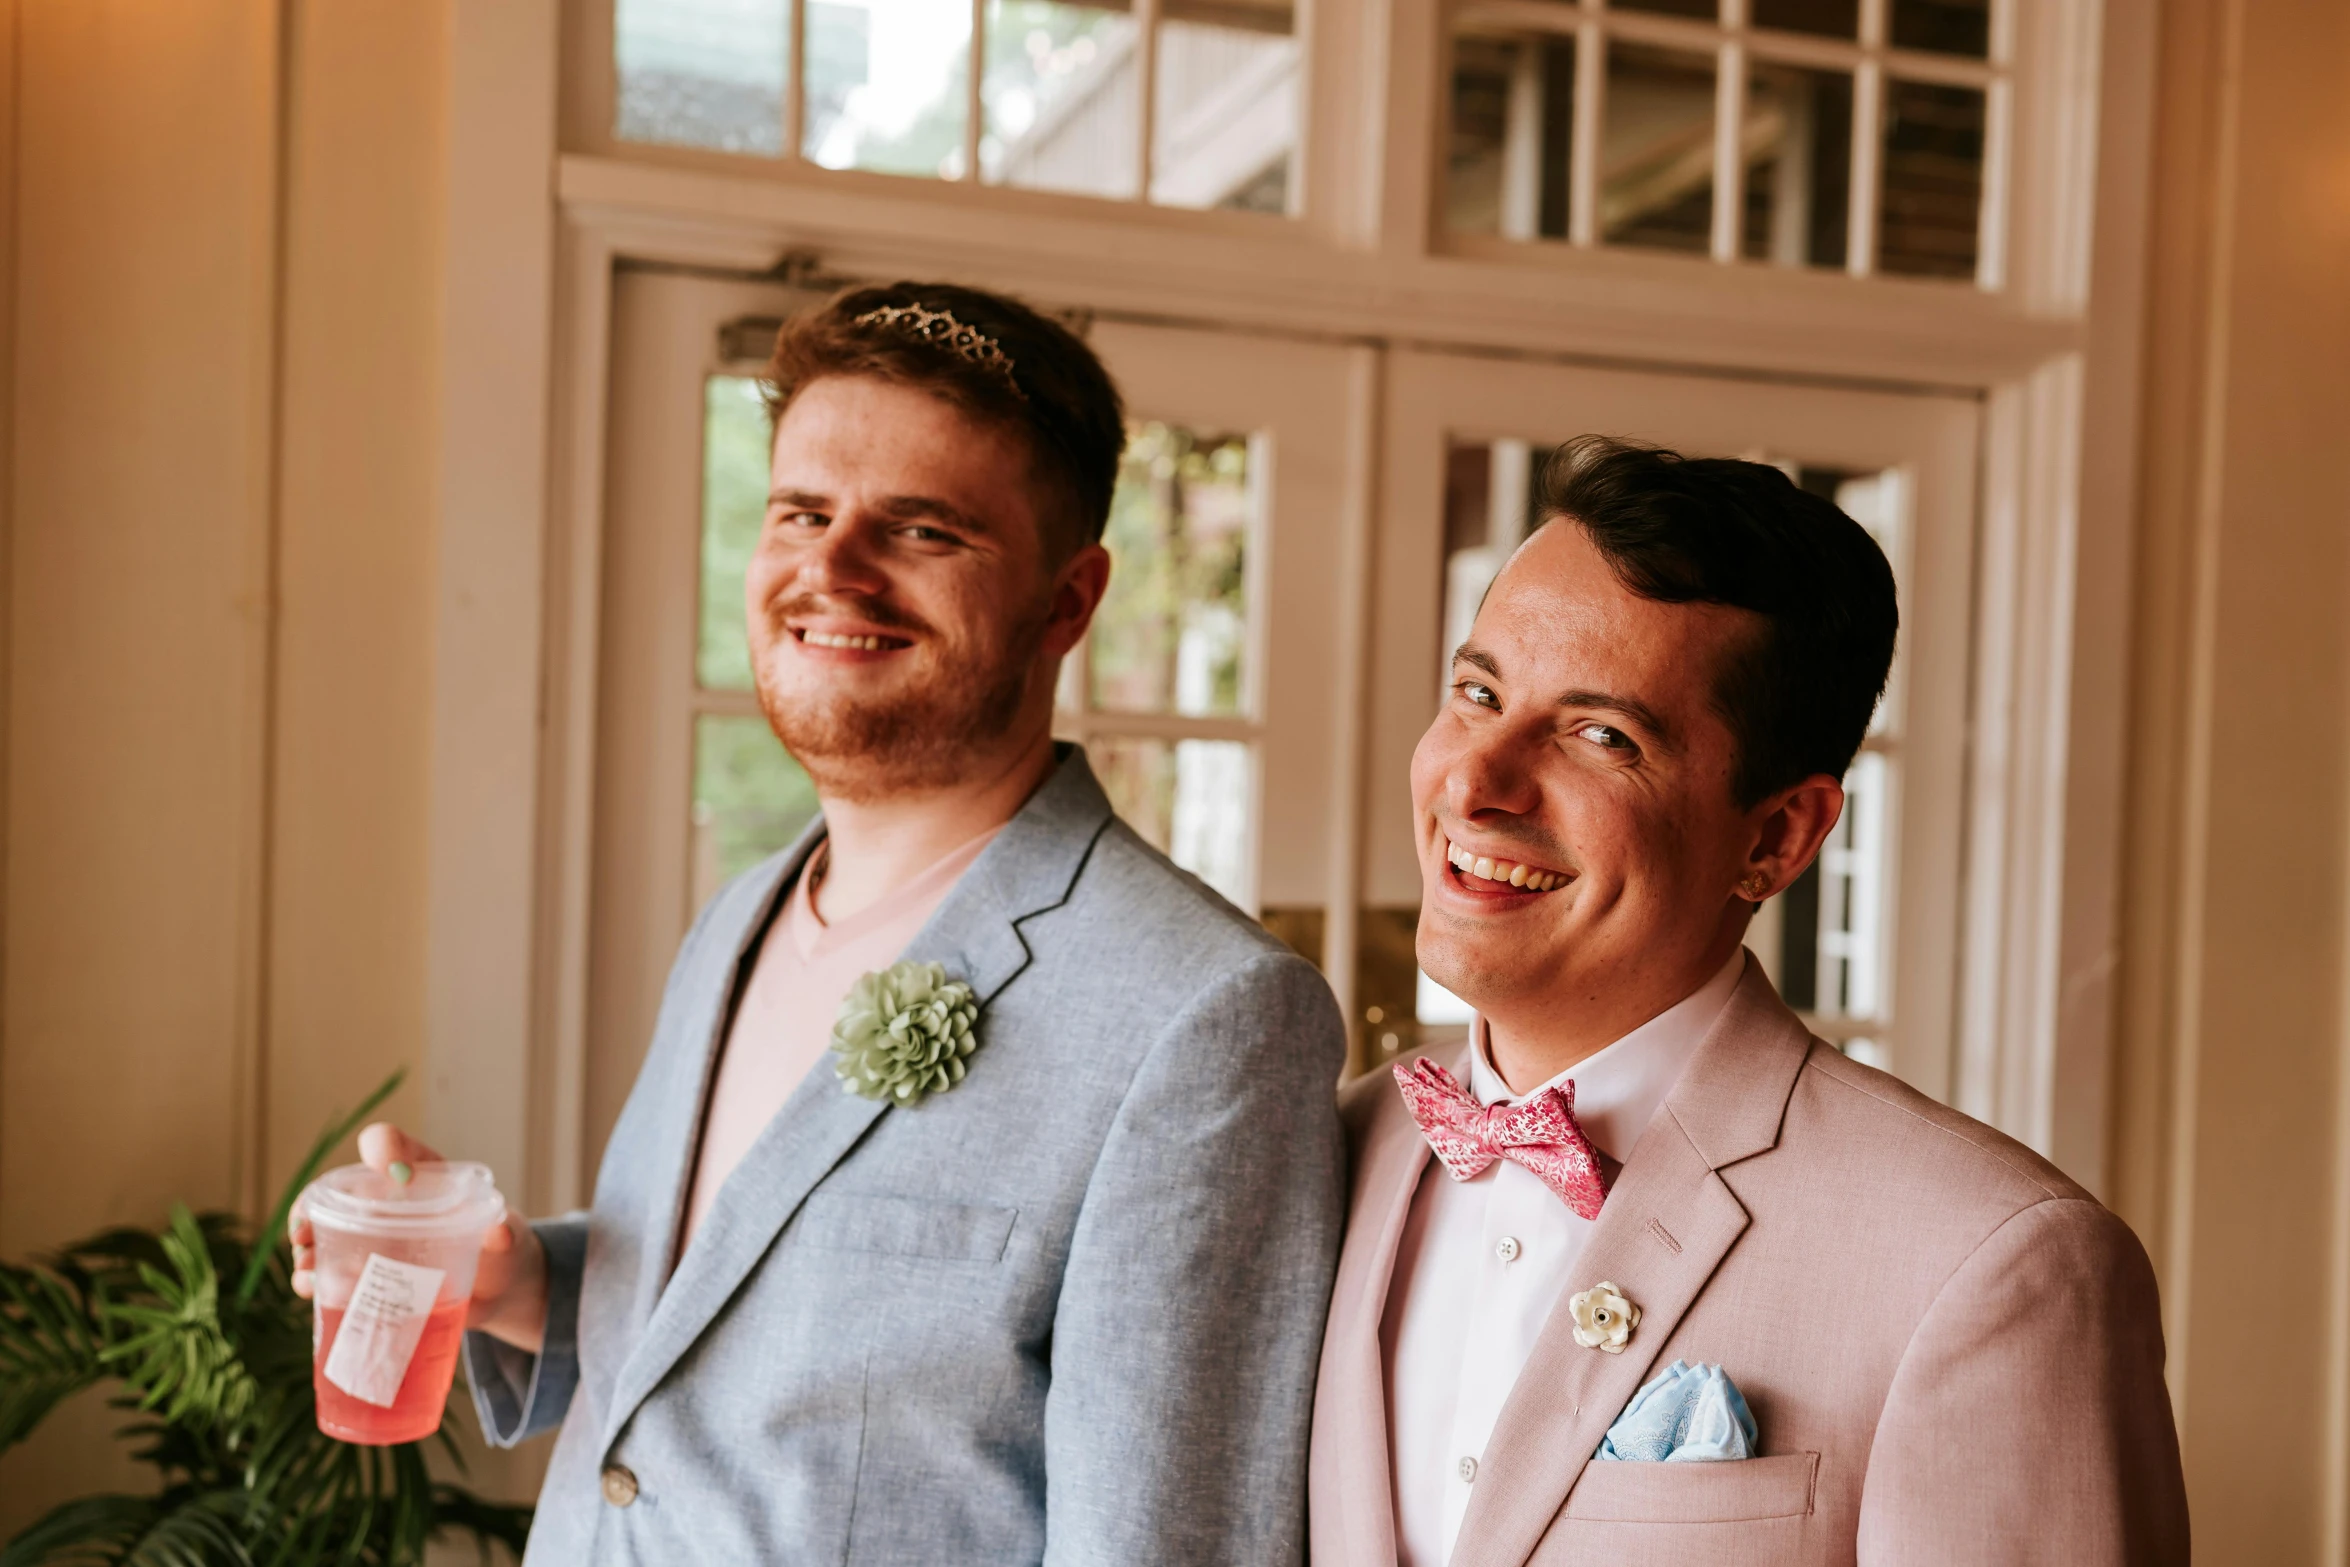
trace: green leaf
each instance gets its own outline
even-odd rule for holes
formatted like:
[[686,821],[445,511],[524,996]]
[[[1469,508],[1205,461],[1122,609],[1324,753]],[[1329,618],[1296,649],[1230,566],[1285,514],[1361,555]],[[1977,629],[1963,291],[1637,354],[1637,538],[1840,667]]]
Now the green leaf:
[[169,1499],[109,1493],[71,1501],[51,1510],[0,1550],[0,1567],[249,1567],[251,1559],[240,1537],[244,1500],[233,1492],[204,1492]]
[[395,1070],[353,1110],[339,1119],[322,1133],[283,1190],[268,1220],[254,1238],[252,1253],[233,1299],[240,1310],[251,1301],[284,1234],[290,1210],[301,1193],[340,1144],[364,1124],[366,1117],[395,1091],[404,1078],[404,1070]]
[[234,1428],[251,1409],[256,1388],[220,1321],[218,1279],[207,1237],[186,1207],[175,1204],[169,1226],[159,1238],[167,1266],[140,1263],[137,1270],[145,1298],[109,1297],[98,1308],[110,1342],[98,1355],[102,1365],[130,1384],[142,1409],[159,1413],[165,1421]]
[[101,1329],[93,1317],[87,1297],[45,1270],[0,1265],[0,1452],[24,1439],[60,1402],[101,1378]]

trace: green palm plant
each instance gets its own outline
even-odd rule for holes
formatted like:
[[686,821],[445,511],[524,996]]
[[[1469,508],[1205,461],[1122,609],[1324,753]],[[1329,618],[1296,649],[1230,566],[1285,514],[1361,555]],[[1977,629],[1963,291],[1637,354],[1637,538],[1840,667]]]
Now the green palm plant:
[[[65,1399],[102,1381],[120,1384],[115,1404],[135,1417],[123,1432],[161,1482],[153,1494],[102,1494],[65,1502],[0,1547],[0,1567],[244,1567],[331,1563],[355,1567],[404,1567],[422,1562],[428,1540],[445,1532],[471,1536],[487,1559],[494,1543],[520,1553],[531,1509],[495,1503],[430,1475],[424,1442],[379,1448],[349,1445],[320,1433],[314,1415],[312,1307],[292,1291],[289,1257],[280,1243],[294,1199],[332,1153],[398,1084],[397,1073],[320,1137],[257,1234],[229,1214],[194,1215],[178,1205],[161,1231],[118,1229],[92,1236],[35,1265],[0,1264],[0,1452],[23,1440]],[[460,1474],[463,1460],[445,1426],[437,1438]]]

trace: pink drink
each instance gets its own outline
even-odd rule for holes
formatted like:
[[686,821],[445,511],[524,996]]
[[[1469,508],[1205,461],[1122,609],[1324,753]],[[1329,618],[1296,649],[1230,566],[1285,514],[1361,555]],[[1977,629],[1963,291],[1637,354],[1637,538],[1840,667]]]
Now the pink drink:
[[482,1240],[505,1213],[488,1168],[477,1163],[420,1164],[404,1184],[357,1164],[326,1173],[309,1187],[303,1199],[315,1241],[314,1379],[318,1427],[329,1436],[354,1443],[386,1445],[423,1439],[437,1430],[451,1389]]
[[346,1312],[322,1307],[318,1312],[314,1361],[317,1424],[322,1432],[347,1442],[369,1445],[392,1445],[431,1437],[441,1423],[462,1341],[466,1301],[449,1301],[435,1304],[393,1403],[387,1408],[361,1401],[327,1379],[325,1368]]

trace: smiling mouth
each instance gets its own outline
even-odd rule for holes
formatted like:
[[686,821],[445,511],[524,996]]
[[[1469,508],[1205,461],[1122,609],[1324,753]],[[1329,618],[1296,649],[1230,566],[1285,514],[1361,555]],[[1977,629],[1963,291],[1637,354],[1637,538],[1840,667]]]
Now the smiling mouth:
[[862,651],[891,651],[908,647],[912,644],[905,639],[882,635],[856,635],[825,632],[809,629],[797,629],[792,633],[805,645],[828,649]]
[[1570,873],[1548,870],[1513,861],[1480,856],[1447,839],[1447,861],[1475,891],[1513,890],[1531,893],[1546,892],[1562,886],[1573,879]]

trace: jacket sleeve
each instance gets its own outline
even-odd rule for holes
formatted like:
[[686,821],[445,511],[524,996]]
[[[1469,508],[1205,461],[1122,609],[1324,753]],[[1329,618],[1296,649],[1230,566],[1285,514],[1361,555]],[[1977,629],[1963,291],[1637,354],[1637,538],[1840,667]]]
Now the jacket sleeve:
[[576,1214],[532,1223],[544,1249],[548,1268],[548,1303],[541,1350],[535,1355],[478,1331],[464,1336],[464,1359],[478,1417],[486,1440],[494,1447],[510,1447],[561,1424],[579,1381],[577,1328],[589,1222],[586,1214]]
[[1312,967],[1287,953],[1266,953],[1197,995],[1148,1051],[1105,1141],[1074,1230],[1055,1318],[1045,1428],[1048,1567],[1121,1562],[1237,1567],[1299,1562],[1304,1550],[1306,1460],[1314,1379],[1342,1223],[1343,1147],[1334,1094],[1344,1054],[1343,1027],[1328,989]]
[[2155,1279],[2141,1246],[2120,1220],[2091,1200],[2061,1197],[2022,1210],[1990,1235],[1947,1281],[1906,1350],[1878,1422],[1864,1489],[1857,1544],[1861,1567],[1993,1562],[2060,1567],[2137,1567],[2188,1562],[2186,1502],[2176,1434],[2163,1373],[2164,1353]]

